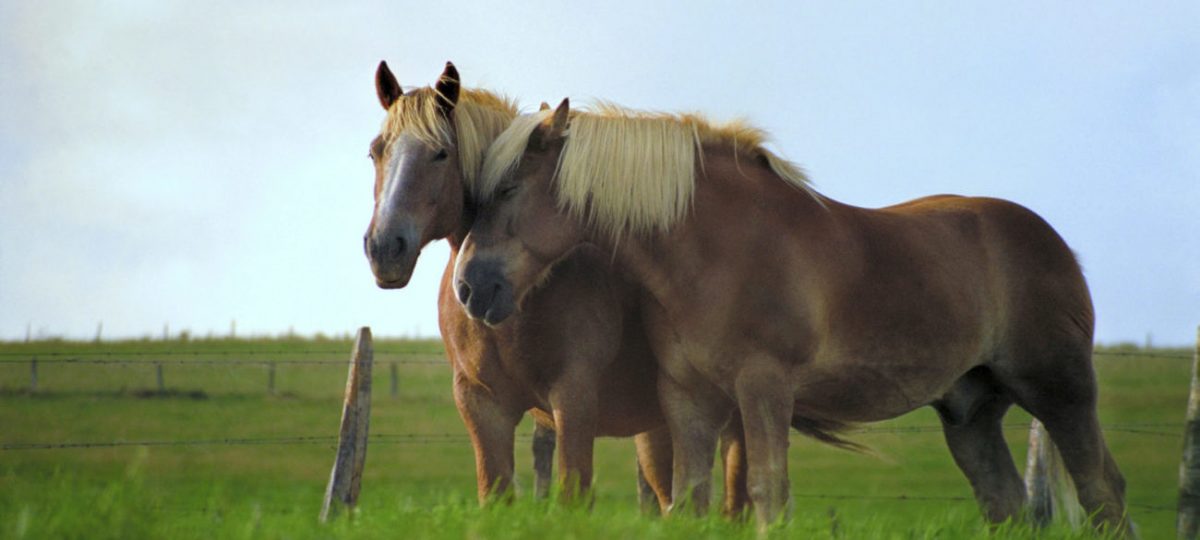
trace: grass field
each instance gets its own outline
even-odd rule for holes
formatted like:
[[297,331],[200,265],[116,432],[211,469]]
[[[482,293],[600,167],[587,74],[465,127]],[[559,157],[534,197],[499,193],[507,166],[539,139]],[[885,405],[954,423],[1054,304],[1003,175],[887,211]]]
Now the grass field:
[[[753,527],[718,519],[648,519],[637,514],[632,441],[608,439],[598,441],[594,506],[589,510],[531,500],[530,422],[522,423],[517,451],[520,493],[515,503],[482,509],[475,504],[473,456],[450,396],[450,375],[437,342],[377,341],[370,447],[360,503],[354,517],[323,527],[316,520],[332,460],[350,342],[338,340],[205,340],[180,342],[140,341],[105,343],[34,342],[0,344],[0,534],[0,538],[414,538],[637,538],[754,537]],[[881,454],[872,458],[830,449],[795,436],[790,456],[795,515],[779,536],[807,538],[1028,538],[1032,533],[1019,525],[988,535],[966,485],[945,448],[932,410],[921,410],[851,437]],[[1127,479],[1131,512],[1145,539],[1173,538],[1178,466],[1190,368],[1187,351],[1096,357],[1101,383],[1101,414],[1112,450]],[[1023,470],[1027,416],[1015,410],[1008,417],[1010,445]],[[277,361],[274,396],[267,393],[268,370],[262,365],[234,364],[236,360]],[[399,396],[388,393],[388,363],[399,362]],[[30,392],[30,358],[38,357],[38,391]],[[1090,537],[1060,527],[1039,538]],[[166,393],[158,393],[154,361],[162,361]],[[60,448],[63,443],[123,443],[119,445]],[[71,359],[98,361],[133,360],[139,363],[85,363]],[[25,443],[45,443],[53,448],[26,448]]]

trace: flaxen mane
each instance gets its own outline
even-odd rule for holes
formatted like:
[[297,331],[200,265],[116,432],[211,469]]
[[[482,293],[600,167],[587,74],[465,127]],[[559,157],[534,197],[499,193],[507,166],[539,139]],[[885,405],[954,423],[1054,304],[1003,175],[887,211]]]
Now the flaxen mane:
[[391,139],[402,133],[408,133],[427,145],[440,148],[452,148],[457,141],[457,150],[463,176],[469,190],[476,192],[484,154],[492,142],[509,124],[517,114],[516,104],[512,100],[484,90],[463,88],[453,112],[454,125],[453,131],[438,103],[438,91],[429,87],[423,87],[404,94],[390,106],[381,132],[385,139]]
[[[717,125],[699,115],[639,112],[602,102],[587,112],[572,111],[556,173],[558,204],[611,238],[667,230],[684,216],[690,207],[695,187],[697,167],[702,166],[702,149],[704,144],[723,144],[731,146],[737,156],[760,158],[783,180],[809,193],[808,180],[800,168],[763,147],[765,133],[741,121]],[[516,168],[533,131],[552,116],[553,110],[544,110],[537,113],[518,117],[487,151],[479,193],[486,197]]]

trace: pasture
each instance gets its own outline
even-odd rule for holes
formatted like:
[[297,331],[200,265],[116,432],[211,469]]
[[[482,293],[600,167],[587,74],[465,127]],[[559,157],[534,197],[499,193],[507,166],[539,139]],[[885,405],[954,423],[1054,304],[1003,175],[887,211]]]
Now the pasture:
[[[450,374],[438,342],[377,340],[370,446],[359,507],[353,518],[322,527],[316,518],[332,461],[351,342],[338,339],[282,339],[100,342],[0,343],[0,537],[173,538],[475,538],[754,537],[754,527],[717,518],[645,518],[636,509],[633,442],[605,438],[597,443],[594,506],[590,509],[533,501],[529,420],[521,425],[516,452],[519,492],[514,504],[477,508],[472,451],[450,395]],[[789,459],[795,510],[785,536],[812,538],[1030,538],[1024,526],[1007,527],[989,536],[966,483],[949,458],[933,410],[921,410],[892,421],[869,426],[849,438],[874,448],[878,457],[846,453],[793,435]],[[1190,368],[1189,350],[1104,350],[1095,360],[1101,383],[1100,414],[1110,446],[1128,481],[1127,501],[1144,538],[1173,538],[1178,469]],[[1028,417],[1015,408],[1006,419],[1008,440],[1023,471]],[[399,375],[398,396],[389,395],[389,372],[394,361]],[[1041,538],[1090,537],[1057,527]],[[30,391],[31,358],[39,358],[37,391]],[[268,393],[269,362],[275,362],[275,393]],[[159,392],[155,362],[161,362],[165,392]]]

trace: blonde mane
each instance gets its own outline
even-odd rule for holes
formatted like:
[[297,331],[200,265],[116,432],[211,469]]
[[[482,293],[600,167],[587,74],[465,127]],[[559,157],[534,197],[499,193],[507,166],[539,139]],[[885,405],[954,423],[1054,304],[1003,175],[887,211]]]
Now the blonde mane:
[[[810,188],[808,179],[799,167],[763,147],[767,138],[764,132],[740,120],[716,125],[700,115],[632,111],[609,103],[601,103],[584,112],[572,111],[556,173],[557,203],[572,214],[611,239],[668,230],[689,212],[695,188],[697,168],[703,164],[703,146],[721,144],[730,146],[736,155],[763,160],[770,169],[784,181],[820,200]],[[554,111],[545,110],[516,118],[488,149],[479,193],[486,199],[517,166],[533,131],[549,120]]]
[[485,152],[492,142],[509,124],[519,111],[513,100],[484,90],[462,88],[453,113],[454,125],[452,130],[438,103],[439,92],[429,86],[406,92],[389,107],[381,134],[388,141],[403,133],[408,133],[427,145],[442,148],[454,147],[457,140],[457,150],[463,177],[470,192],[476,193]]

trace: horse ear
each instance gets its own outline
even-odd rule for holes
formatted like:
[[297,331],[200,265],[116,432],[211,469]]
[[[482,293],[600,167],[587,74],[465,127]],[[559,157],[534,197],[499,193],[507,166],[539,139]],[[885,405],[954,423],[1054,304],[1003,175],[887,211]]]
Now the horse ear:
[[569,119],[569,98],[564,98],[558,107],[554,111],[547,135],[547,140],[549,140],[562,137],[566,130]]
[[[554,112],[551,117],[549,125],[543,123],[537,126],[531,134],[529,141],[529,147],[539,150],[545,150],[550,142],[562,137],[565,131],[569,117],[569,100],[565,98]],[[543,107],[539,110],[544,111],[550,108],[547,103],[542,103]]]
[[389,109],[391,105],[403,95],[402,89],[395,77],[388,67],[385,61],[381,61],[377,70],[375,83],[378,97],[382,106],[385,110]]
[[455,107],[459,98],[460,88],[460,80],[458,72],[454,65],[448,61],[444,71],[435,86],[437,93],[438,103],[444,113],[448,115]]
[[540,103],[539,112],[542,111],[548,110],[552,107],[546,102],[544,101]]

